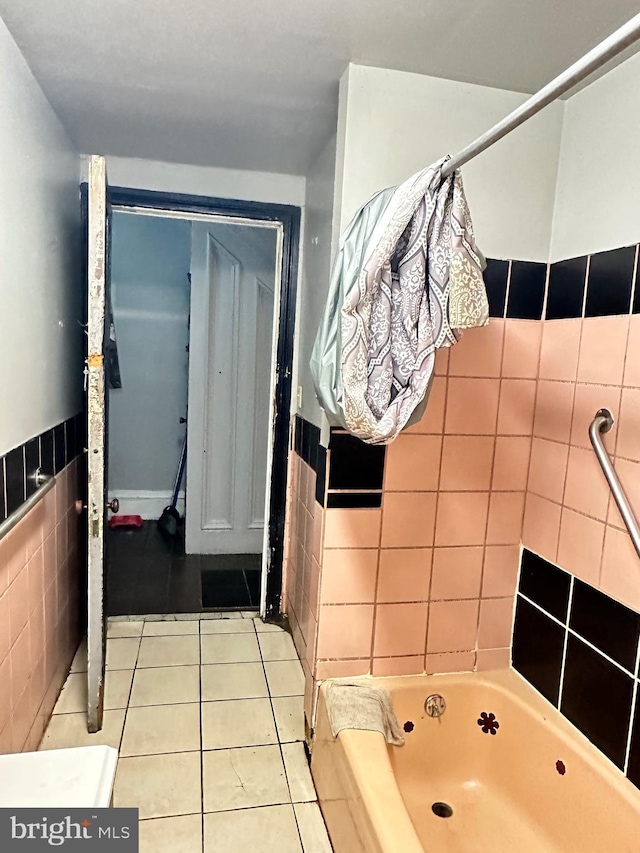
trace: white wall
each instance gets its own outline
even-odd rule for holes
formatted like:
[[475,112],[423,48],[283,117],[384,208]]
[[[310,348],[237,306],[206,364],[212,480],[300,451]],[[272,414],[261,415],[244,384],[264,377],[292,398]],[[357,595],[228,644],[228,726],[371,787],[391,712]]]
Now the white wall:
[[632,244],[640,240],[640,53],[632,57],[570,98],[566,103],[562,139],[551,252],[552,261]]
[[[191,254],[191,223],[186,220],[159,218],[115,212],[113,216],[111,276],[112,299],[122,386],[109,392],[109,493],[120,498],[171,492],[186,427],[179,424],[179,418],[186,415],[188,388],[188,360],[190,287],[188,278]],[[160,511],[167,501],[160,498]]]
[[302,389],[302,405],[298,413],[320,427],[323,421],[323,413],[315,396],[309,365],[312,349],[325,305],[330,275],[332,235],[332,222],[334,202],[334,176],[336,165],[336,137],[332,136],[307,174],[304,267],[297,316],[296,361],[297,365],[296,382]]
[[187,165],[137,159],[107,156],[107,174],[110,185],[141,189],[291,205],[303,207],[305,202],[305,178],[300,176]]
[[79,157],[5,26],[0,19],[0,319],[0,362],[3,371],[0,386],[0,455],[50,427],[78,413],[82,406],[82,331],[79,325],[82,302],[82,271],[80,250]]
[[[454,154],[522,103],[527,96],[510,91],[391,70],[349,65],[340,86],[348,85],[345,150],[340,222],[343,229],[360,206],[379,190],[399,183],[447,153]],[[464,167],[464,181],[479,246],[486,256],[547,262],[549,253],[563,104],[557,101]]]

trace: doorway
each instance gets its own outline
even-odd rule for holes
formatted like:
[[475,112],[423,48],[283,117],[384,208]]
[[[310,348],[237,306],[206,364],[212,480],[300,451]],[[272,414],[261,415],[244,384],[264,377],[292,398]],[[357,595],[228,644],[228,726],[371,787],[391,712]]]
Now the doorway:
[[[142,527],[108,527],[106,537],[106,607],[108,615],[195,612],[230,609],[260,610],[265,617],[280,612],[284,515],[299,210],[272,206],[163,195],[111,188],[111,298],[121,386],[109,391],[108,463],[107,468],[108,500],[119,499],[118,512],[110,517],[141,516]],[[172,536],[156,524],[174,487],[181,447],[187,438],[186,470],[176,498],[180,520]]]

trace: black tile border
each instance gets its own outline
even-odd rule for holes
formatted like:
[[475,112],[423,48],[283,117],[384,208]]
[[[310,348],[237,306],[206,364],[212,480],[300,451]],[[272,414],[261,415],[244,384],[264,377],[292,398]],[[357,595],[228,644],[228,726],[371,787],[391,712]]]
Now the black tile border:
[[[640,788],[640,614],[523,548],[519,585],[516,597],[516,612],[537,613],[534,619],[529,618],[529,627],[516,617],[512,656],[514,668],[540,692]],[[581,708],[585,691],[604,696],[610,704],[607,709],[610,725],[616,727],[616,738],[610,737],[594,715]],[[588,673],[578,659],[586,657],[598,662]],[[560,631],[563,638],[562,657],[558,661],[558,637]],[[566,609],[563,604],[567,578],[569,583]],[[559,674],[557,693],[554,678]],[[626,747],[621,752],[620,743]]]
[[533,320],[548,320],[635,314],[640,312],[640,290],[637,271],[638,243],[613,249],[549,263],[488,258],[484,276],[491,317]]
[[317,502],[325,506],[327,451],[320,443],[320,428],[296,414],[293,429],[293,450],[316,472],[316,488],[315,492]]
[[54,475],[58,473],[84,450],[85,420],[84,412],[79,414],[29,439],[21,445],[12,449],[0,458],[0,522],[4,521],[24,503],[36,490],[33,477],[38,467],[46,474]]

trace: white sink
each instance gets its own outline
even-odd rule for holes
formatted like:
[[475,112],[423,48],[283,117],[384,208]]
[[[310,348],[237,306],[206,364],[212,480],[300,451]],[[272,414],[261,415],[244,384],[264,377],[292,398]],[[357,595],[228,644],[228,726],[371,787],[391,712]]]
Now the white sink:
[[115,777],[118,755],[117,749],[105,746],[89,746],[75,748],[0,755],[0,808],[33,807],[69,808],[80,807],[109,807]]

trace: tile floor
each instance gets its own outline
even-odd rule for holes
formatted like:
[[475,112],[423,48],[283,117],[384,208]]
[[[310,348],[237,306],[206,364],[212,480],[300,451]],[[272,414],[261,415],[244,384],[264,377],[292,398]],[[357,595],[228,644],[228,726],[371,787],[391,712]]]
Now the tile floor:
[[104,728],[98,735],[86,734],[86,650],[81,645],[39,749],[50,749],[89,744],[108,744],[120,750],[113,805],[140,808],[140,853],[256,853],[332,853],[305,755],[303,715],[303,674],[290,636],[279,628],[264,624],[251,613],[234,613],[218,619],[110,620],[107,645]]

